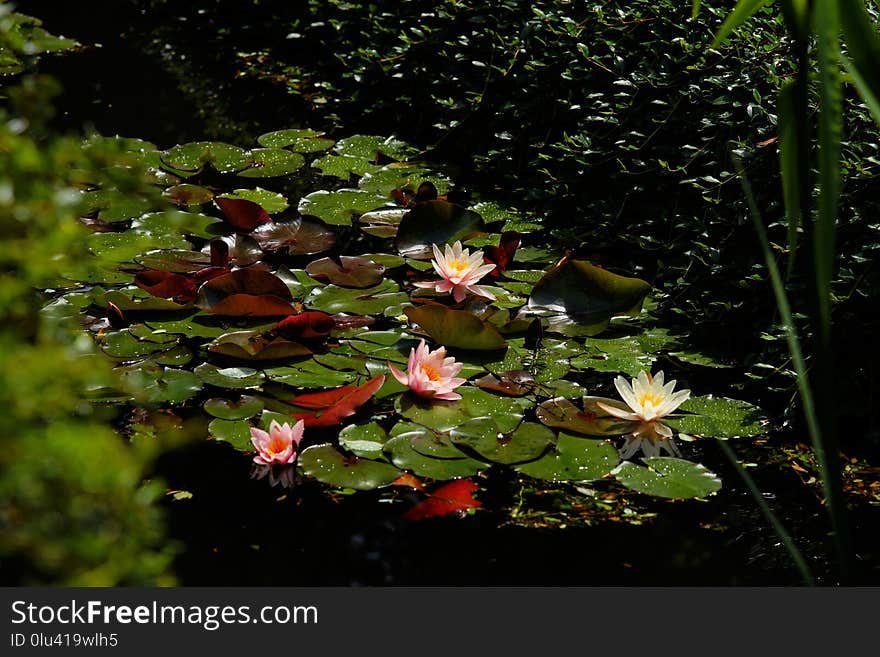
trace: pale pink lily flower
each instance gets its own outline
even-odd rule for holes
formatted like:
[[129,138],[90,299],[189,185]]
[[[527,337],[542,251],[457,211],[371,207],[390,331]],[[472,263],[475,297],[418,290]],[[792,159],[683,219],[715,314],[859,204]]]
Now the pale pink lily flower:
[[494,300],[496,296],[475,284],[495,268],[496,264],[484,264],[483,252],[477,249],[472,255],[467,248],[462,248],[461,241],[457,241],[451,246],[446,244],[442,253],[436,244],[432,245],[434,256],[432,263],[435,270],[441,277],[441,281],[425,281],[413,283],[417,287],[434,289],[438,292],[443,293],[451,291],[456,302],[464,301],[467,291],[490,300]]
[[598,406],[613,416],[638,423],[628,437],[621,453],[621,457],[627,459],[641,449],[647,456],[657,456],[662,449],[673,455],[678,456],[678,449],[672,441],[673,430],[659,420],[673,412],[690,397],[691,391],[686,389],[673,392],[677,381],[673,380],[664,384],[664,372],[660,372],[654,377],[642,370],[629,384],[623,376],[616,377],[614,383],[622,399],[631,410],[627,411],[598,401]]
[[304,427],[304,421],[300,420],[292,426],[288,423],[280,424],[274,420],[270,423],[268,432],[254,427],[250,428],[252,442],[258,453],[254,458],[254,462],[261,465],[283,465],[293,463],[296,459],[298,447],[303,435]]
[[454,392],[455,388],[465,383],[466,379],[455,377],[463,367],[463,363],[457,363],[453,357],[447,357],[445,347],[441,347],[432,352],[427,347],[424,340],[420,340],[418,347],[411,349],[406,373],[401,372],[390,363],[389,368],[392,374],[400,383],[409,387],[414,393],[420,397],[452,401],[461,399],[461,395]]

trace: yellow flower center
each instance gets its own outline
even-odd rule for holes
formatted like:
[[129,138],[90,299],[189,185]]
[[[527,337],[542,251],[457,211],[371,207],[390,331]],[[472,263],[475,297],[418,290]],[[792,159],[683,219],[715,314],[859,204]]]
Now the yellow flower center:
[[267,446],[267,450],[269,453],[274,455],[282,453],[287,448],[287,444],[282,437],[273,437],[270,442]]
[[469,266],[467,261],[458,259],[447,261],[447,269],[453,274],[459,274],[468,269]]
[[441,378],[439,372],[435,368],[428,364],[423,363],[421,366],[423,373],[427,376],[429,380],[437,382]]
[[656,396],[652,393],[649,392],[644,394],[639,400],[639,405],[643,408],[650,403],[652,407],[656,407],[662,400],[662,396]]

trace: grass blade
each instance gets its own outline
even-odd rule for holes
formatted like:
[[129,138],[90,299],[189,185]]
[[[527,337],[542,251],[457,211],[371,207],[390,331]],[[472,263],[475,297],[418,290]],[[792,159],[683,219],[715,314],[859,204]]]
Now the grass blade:
[[805,197],[809,199],[809,182],[805,177],[805,171],[808,155],[803,148],[804,142],[806,115],[798,110],[799,81],[793,80],[786,83],[780,91],[778,101],[779,156],[784,203],[788,225],[788,276],[793,272],[798,238],[798,230],[801,224],[803,211],[801,199]]
[[867,104],[875,120],[880,124],[880,49],[880,36],[875,29],[873,21],[862,0],[838,0],[840,25],[842,26],[849,56],[843,60],[857,90]]
[[722,24],[715,36],[710,47],[715,48],[719,46],[729,35],[769,2],[769,0],[740,0]]

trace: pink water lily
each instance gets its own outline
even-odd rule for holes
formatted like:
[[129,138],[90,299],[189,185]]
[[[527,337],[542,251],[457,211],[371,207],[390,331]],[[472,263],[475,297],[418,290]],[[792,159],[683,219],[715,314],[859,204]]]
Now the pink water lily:
[[296,459],[298,447],[303,435],[304,427],[304,421],[300,420],[292,426],[288,423],[280,424],[274,419],[270,424],[268,432],[254,427],[250,428],[252,442],[258,453],[254,458],[254,462],[261,465],[281,465],[293,463]]
[[476,250],[472,255],[468,249],[462,248],[461,241],[457,241],[451,246],[447,244],[442,253],[436,244],[432,246],[435,257],[432,261],[433,268],[442,278],[438,281],[426,281],[416,282],[415,286],[423,288],[433,288],[438,292],[443,293],[451,291],[456,302],[464,301],[467,291],[490,300],[495,300],[494,295],[475,284],[495,268],[495,263],[485,264],[482,251]]
[[621,457],[626,459],[640,450],[647,456],[658,456],[661,450],[679,457],[678,449],[672,440],[673,429],[659,421],[674,411],[690,397],[691,391],[686,389],[674,392],[676,381],[664,382],[664,372],[659,372],[655,377],[643,370],[630,384],[621,376],[616,377],[614,384],[630,411],[600,402],[596,404],[610,415],[637,423],[628,436],[621,452]]
[[417,395],[421,397],[452,401],[461,399],[461,395],[454,392],[455,388],[463,384],[467,379],[454,377],[463,367],[463,363],[457,363],[453,357],[447,357],[445,347],[441,347],[431,352],[422,339],[417,347],[411,350],[406,373],[400,371],[389,363],[389,368],[393,376],[401,383],[407,386]]

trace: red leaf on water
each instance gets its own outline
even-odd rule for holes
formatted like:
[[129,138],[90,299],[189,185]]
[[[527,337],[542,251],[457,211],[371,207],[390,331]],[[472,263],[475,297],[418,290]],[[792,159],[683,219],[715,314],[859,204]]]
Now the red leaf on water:
[[335,320],[331,316],[319,311],[307,311],[302,313],[287,317],[276,324],[273,330],[279,335],[289,339],[305,338],[305,339],[326,337],[335,326]]
[[304,408],[317,409],[312,413],[298,413],[290,414],[295,418],[304,420],[305,426],[310,427],[332,426],[340,423],[342,419],[352,415],[378,391],[385,381],[385,375],[380,375],[361,385],[344,386],[336,389],[315,393],[310,393],[296,396],[289,403]]
[[251,232],[259,226],[266,223],[271,223],[272,219],[262,206],[254,202],[244,199],[235,199],[218,197],[214,199],[231,225],[238,230],[244,232]]
[[195,304],[205,311],[220,315],[235,316],[287,316],[295,312],[292,296],[289,289],[281,279],[268,272],[251,268],[236,270],[216,277],[206,282],[199,289]]
[[470,508],[477,508],[481,506],[481,502],[473,498],[473,493],[477,491],[480,486],[467,479],[459,479],[444,485],[431,492],[426,499],[418,503],[403,514],[403,518],[407,520],[416,521],[431,517],[441,516],[463,511]]
[[494,264],[497,266],[488,274],[494,278],[498,278],[508,267],[512,262],[516,251],[520,243],[520,234],[516,231],[507,231],[501,234],[499,246],[490,245],[483,248],[485,264]]
[[424,486],[419,479],[410,473],[405,473],[391,483],[392,486],[407,487],[419,490],[424,490]]
[[197,295],[198,285],[186,275],[157,270],[147,270],[135,274],[134,281],[136,285],[156,297],[171,299],[179,303],[188,303],[193,301]]

